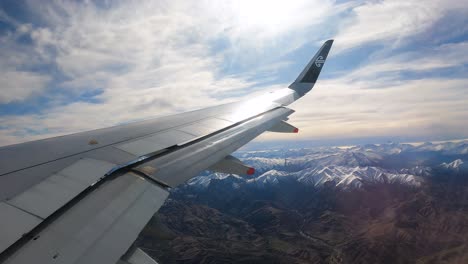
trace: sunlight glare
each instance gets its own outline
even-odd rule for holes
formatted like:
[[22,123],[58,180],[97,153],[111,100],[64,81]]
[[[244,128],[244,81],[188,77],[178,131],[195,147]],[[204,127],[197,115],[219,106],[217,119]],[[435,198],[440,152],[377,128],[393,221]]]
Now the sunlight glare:
[[237,23],[239,27],[247,31],[262,31],[263,33],[272,34],[280,33],[288,29],[293,25],[299,24],[304,18],[300,17],[301,10],[305,5],[305,1],[277,1],[259,0],[249,1],[242,0],[233,2],[232,10],[236,15],[237,19]]

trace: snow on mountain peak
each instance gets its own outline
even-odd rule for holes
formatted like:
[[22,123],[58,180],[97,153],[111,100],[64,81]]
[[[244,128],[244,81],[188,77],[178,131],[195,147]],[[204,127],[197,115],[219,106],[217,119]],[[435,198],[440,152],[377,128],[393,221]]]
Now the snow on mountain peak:
[[254,184],[258,186],[263,186],[267,184],[275,184],[279,183],[279,179],[280,177],[284,177],[289,175],[289,173],[284,171],[278,171],[273,169],[268,171],[257,177],[252,179],[249,179],[245,182],[249,183]]
[[457,169],[464,163],[461,159],[457,159],[449,163],[445,163],[445,162],[441,164],[441,167],[448,169]]
[[422,180],[419,176],[413,175],[409,178],[409,174],[388,171],[381,168],[368,166],[364,167],[359,167],[329,166],[331,167],[317,168],[312,168],[300,171],[294,174],[298,181],[309,185],[320,186],[328,182],[332,182],[337,186],[342,187],[346,186],[349,187],[360,187],[365,183],[397,183],[418,186]]
[[239,176],[234,174],[216,173],[211,173],[213,174],[198,176],[193,178],[188,181],[187,184],[192,186],[207,187],[209,186],[212,180],[224,180],[230,177],[234,179],[239,179],[237,180],[243,181],[243,178]]

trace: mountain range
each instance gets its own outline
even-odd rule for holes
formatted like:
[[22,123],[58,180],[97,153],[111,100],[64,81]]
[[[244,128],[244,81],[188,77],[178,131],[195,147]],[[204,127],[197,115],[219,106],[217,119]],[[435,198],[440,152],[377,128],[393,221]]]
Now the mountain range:
[[419,186],[429,177],[433,174],[433,169],[444,169],[448,172],[455,172],[467,168],[462,159],[468,154],[468,144],[464,142],[450,143],[437,144],[427,143],[416,146],[408,144],[395,144],[369,145],[347,148],[296,149],[284,151],[261,152],[257,151],[240,152],[239,155],[243,162],[255,168],[258,173],[252,178],[243,178],[236,175],[230,175],[218,173],[207,173],[189,180],[188,185],[204,188],[208,187],[212,180],[222,180],[232,182],[234,188],[238,188],[242,185],[265,187],[287,181],[294,181],[317,187],[326,184],[330,184],[343,188],[361,188],[363,184],[382,183],[399,183],[412,186]]
[[347,147],[329,147],[256,151],[239,151],[234,155],[257,170],[251,178],[206,171],[180,187],[172,190],[168,200],[143,231],[137,243],[152,256],[164,263],[468,263],[468,145],[466,141],[454,142],[407,144],[393,143]]

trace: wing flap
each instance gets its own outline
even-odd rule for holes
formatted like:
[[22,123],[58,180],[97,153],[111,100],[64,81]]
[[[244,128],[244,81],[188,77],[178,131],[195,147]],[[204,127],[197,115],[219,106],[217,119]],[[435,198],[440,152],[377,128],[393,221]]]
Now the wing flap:
[[29,232],[38,224],[43,220],[12,206],[3,202],[0,202],[0,212],[2,224],[0,230],[0,251],[4,251],[6,249],[19,239],[25,234]]
[[97,190],[92,192],[46,227],[35,234],[37,239],[28,241],[17,251],[7,259],[5,263],[49,263],[53,262],[62,263],[116,263],[121,255],[128,249],[144,226],[163,203],[169,192],[132,173],[127,173],[103,184]]
[[81,159],[49,177],[18,195],[9,200],[8,203],[27,212],[45,219],[91,185],[99,181],[105,175],[117,165],[103,161],[91,159]]
[[213,165],[208,168],[207,169],[207,170],[216,172],[232,174],[243,175],[251,175],[255,173],[255,169],[246,165],[241,161],[235,157],[231,155],[229,155]]
[[149,256],[142,250],[139,248],[134,248],[128,252],[123,256],[121,260],[120,260],[115,264],[158,264],[156,261]]
[[88,186],[74,180],[59,174],[54,174],[43,181],[8,201],[8,203],[27,212],[40,217],[44,219],[64,205],[67,202],[84,190]]

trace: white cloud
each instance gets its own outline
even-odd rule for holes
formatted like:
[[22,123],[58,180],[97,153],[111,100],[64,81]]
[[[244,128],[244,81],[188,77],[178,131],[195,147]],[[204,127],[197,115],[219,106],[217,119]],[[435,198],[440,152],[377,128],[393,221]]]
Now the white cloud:
[[420,1],[412,0],[388,0],[386,1],[369,1],[357,7],[352,8],[353,17],[348,20],[337,34],[336,38],[335,52],[339,52],[364,44],[375,42],[384,42],[388,46],[393,46],[412,38],[412,36],[427,30],[450,11],[455,11],[463,12],[468,15],[468,6],[460,1],[451,0],[447,1],[439,0]]
[[[459,68],[468,63],[468,42],[460,42],[462,43],[445,44],[438,46],[410,52],[404,52],[397,55],[382,59],[372,60],[365,65],[356,69],[345,75],[349,82],[350,81],[357,80],[369,82],[376,78],[381,78],[386,74],[397,74],[397,76],[392,76],[393,80],[386,79],[386,81],[398,82],[401,78],[399,78],[398,74],[410,71],[417,72],[434,71],[452,67]],[[379,87],[375,82],[373,87]]]
[[0,82],[2,90],[0,94],[0,104],[23,100],[34,95],[40,94],[41,91],[45,89],[46,86],[50,79],[49,77],[29,72],[15,71],[8,71],[4,72],[0,72]]
[[306,1],[302,0],[282,1],[256,0],[257,1],[243,0],[237,1],[204,1],[204,7],[208,14],[215,21],[222,31],[226,31],[232,43],[247,42],[254,47],[260,49],[264,43],[263,41],[278,41],[277,37],[285,34],[289,34],[293,31],[298,32],[304,32],[309,26],[319,24],[328,17],[333,14],[335,8],[333,1]]

